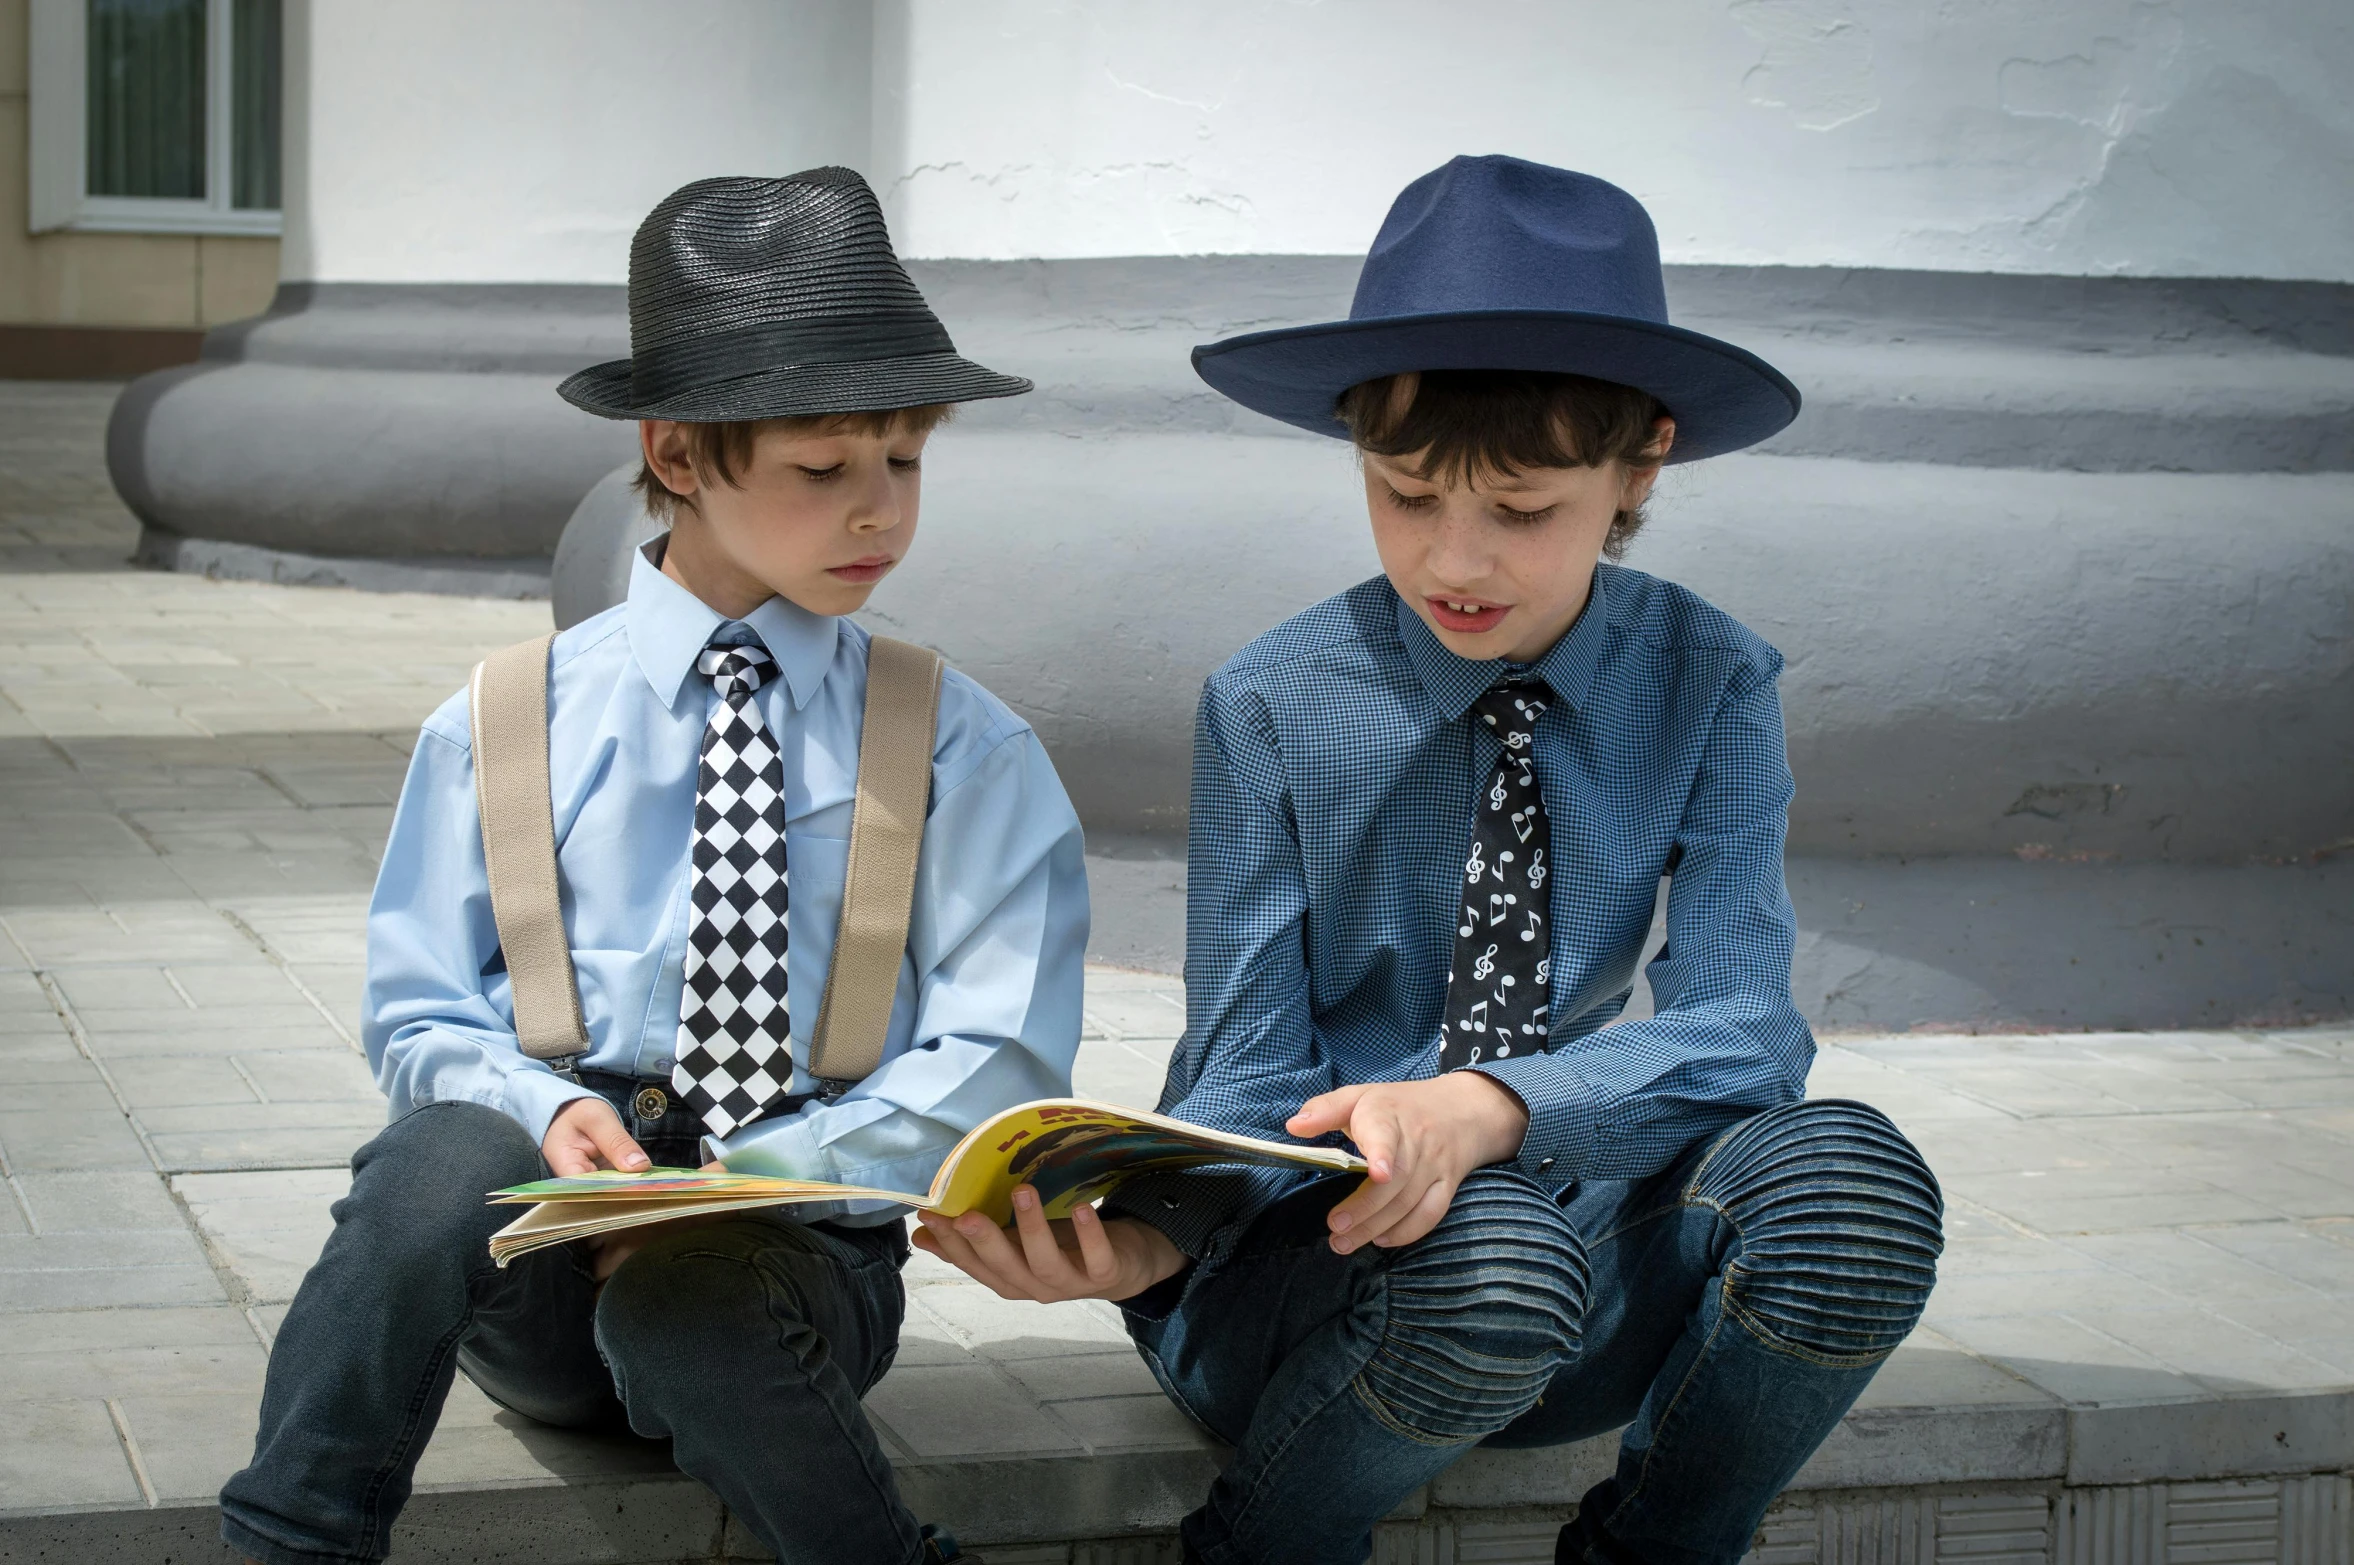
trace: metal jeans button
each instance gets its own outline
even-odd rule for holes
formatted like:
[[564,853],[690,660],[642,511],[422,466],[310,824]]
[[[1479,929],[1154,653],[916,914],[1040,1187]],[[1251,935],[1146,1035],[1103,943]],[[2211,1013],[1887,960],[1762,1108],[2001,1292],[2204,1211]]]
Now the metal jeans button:
[[669,1110],[670,1101],[666,1092],[659,1086],[648,1085],[641,1088],[632,1099],[632,1108],[635,1115],[640,1121],[657,1121],[663,1118]]

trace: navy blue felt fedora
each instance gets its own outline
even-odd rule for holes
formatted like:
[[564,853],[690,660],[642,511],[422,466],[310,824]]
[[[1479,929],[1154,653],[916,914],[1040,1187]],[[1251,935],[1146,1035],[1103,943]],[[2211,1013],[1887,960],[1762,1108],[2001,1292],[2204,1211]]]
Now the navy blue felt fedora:
[[1350,385],[1410,370],[1509,369],[1571,373],[1637,387],[1658,398],[1678,424],[1670,462],[1695,460],[1757,444],[1790,424],[1801,406],[1797,388],[1764,360],[1735,345],[1669,324],[1655,230],[1643,206],[1625,191],[1591,176],[1505,156],[1465,156],[1413,182],[1396,199],[1366,258],[1348,320],[1243,334],[1194,349],[1193,366],[1212,387],[1248,407],[1311,432],[1346,438],[1335,404]]

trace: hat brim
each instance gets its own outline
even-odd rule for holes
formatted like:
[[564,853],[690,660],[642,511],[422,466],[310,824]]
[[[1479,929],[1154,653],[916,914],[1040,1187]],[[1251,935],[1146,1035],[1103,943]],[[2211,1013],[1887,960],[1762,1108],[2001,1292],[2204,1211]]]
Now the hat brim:
[[558,387],[559,395],[579,408],[605,418],[718,422],[870,412],[1007,397],[1032,391],[1030,380],[996,373],[951,352],[896,359],[774,367],[700,386],[643,404],[633,396],[630,360],[610,361],[573,374]]
[[1656,397],[1678,424],[1669,463],[1698,460],[1755,445],[1790,425],[1802,403],[1797,387],[1764,360],[1734,345],[1687,329],[1624,317],[1572,312],[1483,311],[1386,317],[1253,332],[1195,348],[1195,370],[1212,387],[1248,408],[1319,435],[1349,438],[1335,408],[1340,394],[1358,383],[1404,372],[1452,369],[1499,369],[1570,373],[1636,387]]

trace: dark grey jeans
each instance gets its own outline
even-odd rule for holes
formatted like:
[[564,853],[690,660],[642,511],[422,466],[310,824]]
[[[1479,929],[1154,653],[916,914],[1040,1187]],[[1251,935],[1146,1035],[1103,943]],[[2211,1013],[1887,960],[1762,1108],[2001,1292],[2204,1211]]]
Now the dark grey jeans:
[[[485,1205],[485,1192],[548,1174],[528,1134],[503,1113],[471,1104],[421,1107],[390,1126],[354,1156],[352,1192],[334,1207],[336,1228],[293,1302],[270,1359],[253,1462],[222,1490],[223,1536],[231,1547],[272,1565],[380,1561],[458,1367],[497,1403],[542,1423],[670,1440],[676,1465],[708,1486],[788,1564],[903,1565],[921,1558],[918,1533],[858,1399],[891,1364],[904,1309],[905,1230],[798,1224],[776,1214],[752,1213],[656,1236],[598,1290],[580,1245],[537,1252],[500,1271],[488,1258],[487,1240],[516,1210]],[[646,1149],[661,1163],[693,1156],[656,1138]]]

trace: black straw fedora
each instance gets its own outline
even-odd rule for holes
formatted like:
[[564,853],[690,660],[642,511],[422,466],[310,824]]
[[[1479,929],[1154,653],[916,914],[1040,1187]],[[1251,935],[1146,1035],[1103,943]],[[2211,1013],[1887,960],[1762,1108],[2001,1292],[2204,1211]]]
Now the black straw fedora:
[[607,418],[716,422],[874,411],[1011,396],[1031,391],[1031,381],[994,372],[963,358],[896,258],[874,192],[856,171],[829,166],[778,178],[720,177],[690,183],[663,200],[637,229],[631,249],[629,288],[632,357],[583,370],[563,382],[558,393],[578,407]]
[[1408,186],[1396,199],[1367,257],[1347,320],[1251,333],[1198,347],[1192,361],[1205,382],[1247,407],[1314,433],[1347,438],[1335,406],[1342,392],[1362,382],[1414,370],[1503,369],[1572,373],[1650,391],[1678,422],[1669,462],[1689,461],[1753,445],[1794,420],[1801,398],[1790,381],[1759,357],[1734,345],[1669,323],[1655,229],[1636,198],[1598,178],[1507,156],[1459,157]]

